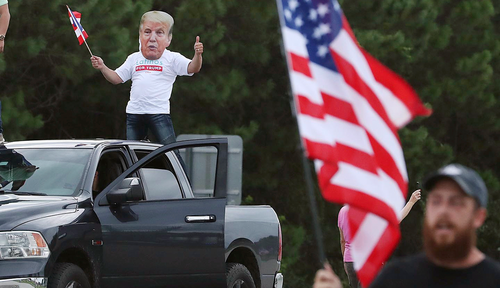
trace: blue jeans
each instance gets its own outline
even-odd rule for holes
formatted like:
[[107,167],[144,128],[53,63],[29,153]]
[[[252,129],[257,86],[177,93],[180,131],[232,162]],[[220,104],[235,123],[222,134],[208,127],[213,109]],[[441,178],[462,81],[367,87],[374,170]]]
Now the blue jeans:
[[127,114],[127,140],[144,140],[147,136],[148,130],[152,132],[157,142],[164,145],[172,143],[176,141],[176,137],[170,115],[168,114]]
[[[176,138],[170,114],[131,114],[127,113],[127,140],[143,140],[147,137],[148,129],[152,132],[158,143],[165,145],[176,142]],[[185,164],[177,148],[174,152],[179,160],[184,170],[187,172]]]

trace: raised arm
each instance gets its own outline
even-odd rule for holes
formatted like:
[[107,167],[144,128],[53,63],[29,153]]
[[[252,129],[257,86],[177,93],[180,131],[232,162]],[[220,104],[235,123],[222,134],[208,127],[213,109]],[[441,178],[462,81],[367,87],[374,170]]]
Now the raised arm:
[[101,58],[97,56],[94,56],[90,58],[91,60],[92,66],[96,69],[101,71],[106,80],[115,85],[118,84],[122,83],[123,81],[117,73],[106,66]]
[[189,63],[188,68],[188,73],[197,73],[201,70],[202,64],[203,42],[202,44],[200,41],[200,37],[196,35],[196,41],[194,45],[195,54],[193,57],[192,61]]
[[407,215],[408,215],[413,206],[421,197],[421,191],[420,189],[416,189],[412,194],[409,200],[402,210],[401,213],[400,223]]
[[4,36],[6,35],[9,25],[10,19],[10,15],[8,7],[8,3],[4,5],[0,6],[0,35],[4,35],[0,37],[4,39],[0,39],[0,53],[3,53],[4,50],[5,40]]

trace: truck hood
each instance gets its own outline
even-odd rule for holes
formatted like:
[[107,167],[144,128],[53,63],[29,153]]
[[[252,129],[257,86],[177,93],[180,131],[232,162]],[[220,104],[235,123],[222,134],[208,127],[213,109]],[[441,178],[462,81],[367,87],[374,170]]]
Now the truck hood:
[[0,231],[8,231],[13,229],[21,224],[41,218],[61,214],[75,212],[77,205],[77,199],[72,197],[35,196],[18,196],[10,194],[0,194]]

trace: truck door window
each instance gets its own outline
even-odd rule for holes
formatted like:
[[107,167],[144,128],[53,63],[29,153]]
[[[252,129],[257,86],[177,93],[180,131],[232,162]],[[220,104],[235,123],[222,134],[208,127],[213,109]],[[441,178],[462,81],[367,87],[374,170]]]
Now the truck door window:
[[124,172],[125,168],[125,162],[123,154],[119,151],[110,151],[108,152],[104,152],[100,158],[96,172],[94,176],[94,181],[92,187],[92,193],[94,198],[115,179]]
[[209,198],[214,196],[215,179],[216,175],[218,150],[212,146],[200,146],[202,147],[185,148],[179,150],[181,155],[184,160],[186,168],[186,174],[190,181],[194,196],[198,198]]
[[[183,198],[183,194],[173,168],[165,154],[154,159],[139,170],[141,175],[145,191],[145,196],[146,200],[160,200],[179,199]],[[149,151],[140,151],[136,150],[135,152],[138,158],[141,159],[151,152]]]

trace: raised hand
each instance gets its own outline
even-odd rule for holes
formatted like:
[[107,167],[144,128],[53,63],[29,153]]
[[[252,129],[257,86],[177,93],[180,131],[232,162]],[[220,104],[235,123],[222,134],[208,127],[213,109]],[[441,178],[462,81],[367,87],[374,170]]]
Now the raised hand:
[[411,196],[409,201],[413,203],[415,203],[419,200],[421,199],[421,189],[418,189],[414,191]]
[[195,55],[201,55],[203,52],[203,43],[200,42],[200,37],[198,36],[196,36],[196,41],[194,45]]

